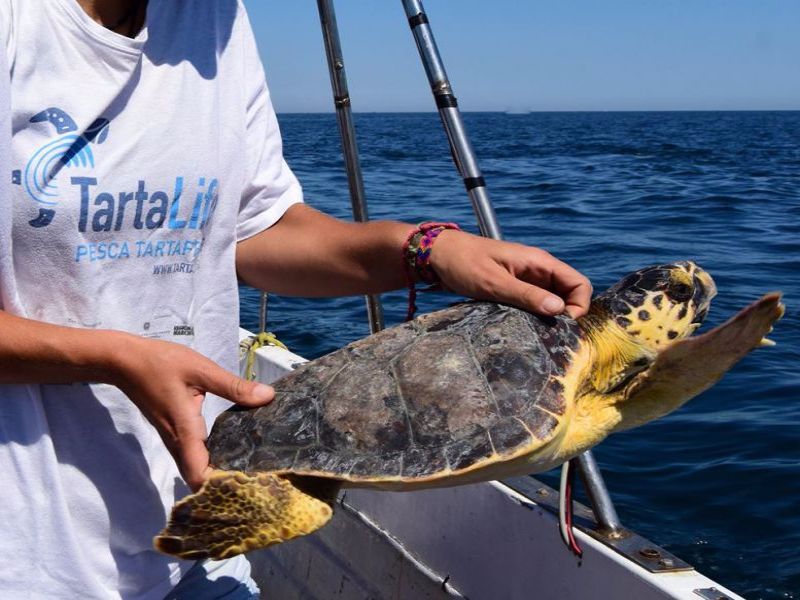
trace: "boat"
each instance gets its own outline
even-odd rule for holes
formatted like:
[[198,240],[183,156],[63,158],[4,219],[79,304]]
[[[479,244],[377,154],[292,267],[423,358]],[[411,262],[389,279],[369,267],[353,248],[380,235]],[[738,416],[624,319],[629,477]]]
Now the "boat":
[[[442,598],[468,598],[472,600],[603,600],[636,599],[734,600],[743,598],[702,574],[680,558],[621,525],[595,460],[589,451],[574,461],[584,483],[592,508],[575,503],[571,527],[583,554],[577,556],[565,546],[559,521],[559,492],[532,477],[413,492],[347,490],[340,495],[332,522],[313,534],[249,554],[254,576],[265,597],[282,599],[419,600]],[[491,202],[421,0],[402,1],[458,169],[483,235],[500,240],[501,233]],[[357,221],[369,220],[333,0],[317,0],[354,215]],[[290,351],[266,332],[266,295],[262,295],[259,335],[240,329],[242,376],[269,384],[306,360]],[[377,297],[366,297],[367,315],[372,333],[383,328],[382,307]]]

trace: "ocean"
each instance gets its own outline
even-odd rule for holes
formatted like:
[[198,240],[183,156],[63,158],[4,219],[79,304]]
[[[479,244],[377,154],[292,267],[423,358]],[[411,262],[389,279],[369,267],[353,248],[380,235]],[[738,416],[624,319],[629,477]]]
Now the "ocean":
[[[468,113],[463,115],[506,239],[542,247],[587,274],[598,292],[643,265],[693,259],[714,276],[719,292],[702,332],[721,322],[767,291],[782,290],[788,311],[770,336],[778,346],[758,350],[739,363],[720,383],[673,414],[637,429],[611,436],[594,450],[623,524],[668,549],[719,582],[750,599],[791,599],[800,597],[800,277],[800,112],[608,112],[600,113]],[[449,220],[477,232],[470,204],[453,165],[443,130],[436,113],[370,114],[354,115],[371,218],[408,221]],[[280,114],[286,159],[303,184],[308,204],[339,217],[350,218],[350,203],[334,114]],[[268,327],[294,351],[311,359],[369,334],[363,298],[311,300],[270,295]],[[242,287],[241,325],[254,330],[258,327],[258,293]],[[401,323],[406,309],[405,292],[383,294],[387,325]],[[455,301],[446,294],[425,294],[417,304],[424,313]],[[553,486],[555,473],[539,476]]]

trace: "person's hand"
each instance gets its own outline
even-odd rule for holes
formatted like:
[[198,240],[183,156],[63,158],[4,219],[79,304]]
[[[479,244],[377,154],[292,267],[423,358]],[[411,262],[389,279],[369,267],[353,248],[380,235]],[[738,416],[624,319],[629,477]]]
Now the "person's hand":
[[197,352],[175,343],[132,337],[120,354],[116,376],[113,382],[133,401],[152,425],[156,428],[167,448],[174,458],[186,482],[195,491],[202,485],[209,469],[209,456],[205,443],[207,431],[200,409],[207,391],[247,407],[257,407],[273,400],[274,392],[270,386],[247,381],[222,368]]
[[446,230],[440,233],[432,247],[430,261],[445,288],[456,293],[473,298],[510,304],[537,314],[551,316],[567,312],[571,317],[577,318],[587,313],[591,298],[592,288],[590,281],[576,270],[539,248],[489,239],[454,230]]

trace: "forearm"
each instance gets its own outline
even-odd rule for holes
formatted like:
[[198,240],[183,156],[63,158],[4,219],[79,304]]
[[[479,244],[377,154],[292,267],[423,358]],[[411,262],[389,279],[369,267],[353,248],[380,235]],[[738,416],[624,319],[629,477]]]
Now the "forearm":
[[117,358],[130,335],[115,331],[79,329],[54,325],[19,317],[0,311],[0,368],[0,383],[34,383],[113,382],[117,375]]
[[251,286],[281,294],[313,297],[350,295],[382,292],[403,287],[406,283],[401,256],[401,249],[413,225],[389,221],[375,221],[367,223],[354,223],[337,220],[303,205],[298,205],[289,209],[281,221],[268,230],[239,243],[237,251],[237,271],[241,280]]
[[[334,219],[303,205],[294,205],[273,227],[237,244],[237,273],[243,282],[258,288],[283,294],[306,296],[332,296],[382,292],[403,287],[407,283],[402,248],[414,226],[396,222],[380,221],[363,224],[348,223]],[[587,313],[592,291],[590,280],[542,249],[488,239],[460,231],[446,230],[441,233],[424,258],[445,289],[468,297],[510,304],[538,314],[555,315],[565,311],[575,319]]]

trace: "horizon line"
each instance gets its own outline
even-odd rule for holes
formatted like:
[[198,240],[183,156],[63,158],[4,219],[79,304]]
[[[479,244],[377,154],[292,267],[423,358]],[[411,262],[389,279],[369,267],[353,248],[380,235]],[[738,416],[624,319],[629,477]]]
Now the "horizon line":
[[[462,114],[474,113],[481,114],[507,114],[511,116],[517,115],[565,113],[714,113],[718,112],[735,113],[746,112],[750,113],[773,112],[800,112],[800,107],[794,108],[734,109],[587,109],[527,110],[460,110]],[[430,110],[352,110],[352,114],[438,114],[438,110],[432,109]],[[337,114],[334,108],[324,110],[276,110],[276,114]]]

